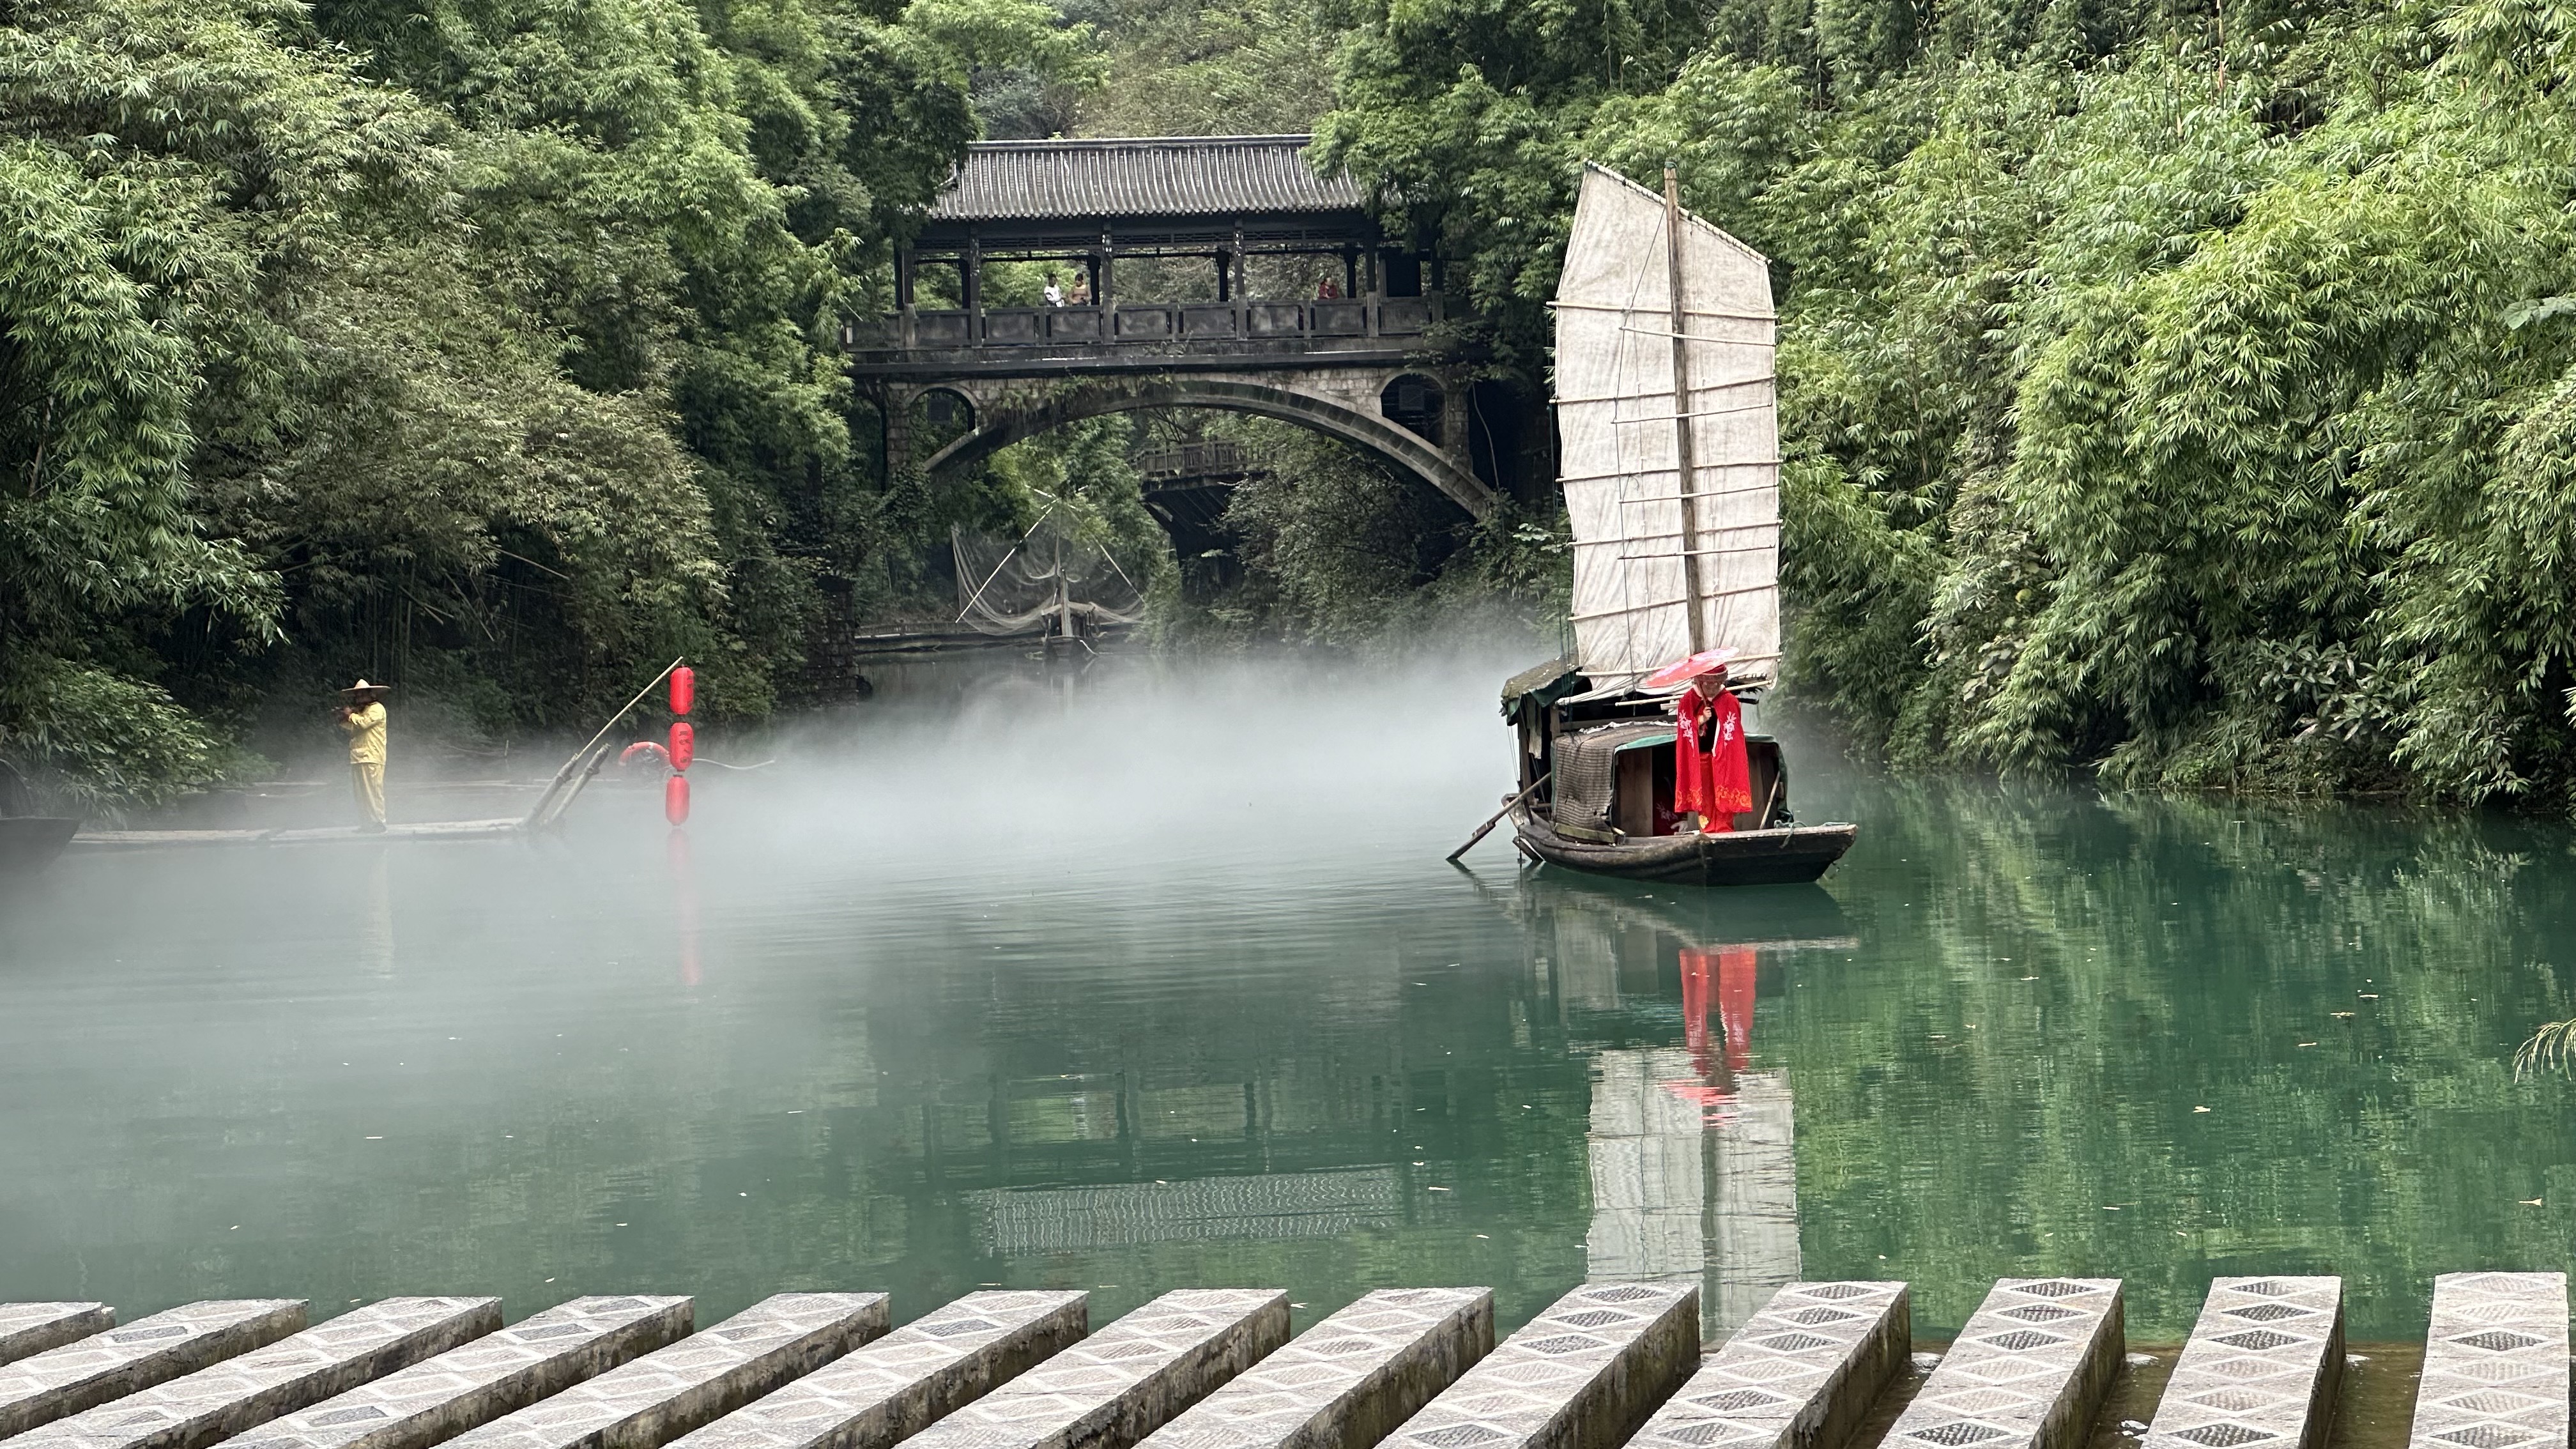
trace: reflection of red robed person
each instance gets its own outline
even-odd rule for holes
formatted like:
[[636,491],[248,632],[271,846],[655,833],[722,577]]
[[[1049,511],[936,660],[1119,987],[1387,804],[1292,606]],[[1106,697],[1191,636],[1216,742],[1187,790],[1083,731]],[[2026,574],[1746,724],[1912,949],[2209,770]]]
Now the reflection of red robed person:
[[1734,814],[1752,809],[1748,756],[1739,701],[1726,687],[1728,672],[1723,663],[1714,663],[1691,678],[1690,687],[1677,697],[1675,812],[1699,814],[1703,833],[1732,832]]

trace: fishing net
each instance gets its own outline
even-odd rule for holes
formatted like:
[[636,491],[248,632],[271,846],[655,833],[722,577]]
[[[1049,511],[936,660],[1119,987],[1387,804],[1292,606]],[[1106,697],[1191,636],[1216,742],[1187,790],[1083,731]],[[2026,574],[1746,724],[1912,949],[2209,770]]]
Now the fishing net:
[[1091,631],[1105,625],[1132,625],[1142,621],[1146,610],[1141,592],[1105,548],[1081,538],[1052,510],[1030,533],[1016,541],[960,527],[952,528],[961,621],[992,636],[1042,632],[1070,616],[1080,630]]

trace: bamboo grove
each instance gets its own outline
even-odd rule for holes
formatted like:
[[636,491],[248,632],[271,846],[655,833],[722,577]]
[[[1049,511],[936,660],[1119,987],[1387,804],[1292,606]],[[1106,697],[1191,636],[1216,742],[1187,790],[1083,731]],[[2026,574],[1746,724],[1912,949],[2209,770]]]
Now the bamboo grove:
[[1602,158],[1646,179],[1678,157],[1687,202],[1772,257],[1781,301],[1785,555],[1796,693],[1837,713],[1898,760],[2042,772],[2095,767],[2113,784],[2355,789],[2565,808],[2576,681],[2576,333],[2569,71],[2576,10],[2543,1],[2148,4],[1811,0],[1539,6],[1408,0],[1356,16],[1324,150],[1407,199],[1467,261],[1454,272],[1489,311],[1500,365],[1536,373],[1576,157]]

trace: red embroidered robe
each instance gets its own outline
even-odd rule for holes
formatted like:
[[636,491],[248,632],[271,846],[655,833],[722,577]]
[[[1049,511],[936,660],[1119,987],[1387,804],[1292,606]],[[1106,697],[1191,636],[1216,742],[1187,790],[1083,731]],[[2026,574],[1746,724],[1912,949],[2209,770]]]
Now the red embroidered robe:
[[1732,815],[1752,809],[1749,768],[1739,702],[1731,691],[1721,690],[1712,700],[1695,689],[1686,690],[1677,700],[1675,812],[1702,814],[1710,831],[1732,831]]

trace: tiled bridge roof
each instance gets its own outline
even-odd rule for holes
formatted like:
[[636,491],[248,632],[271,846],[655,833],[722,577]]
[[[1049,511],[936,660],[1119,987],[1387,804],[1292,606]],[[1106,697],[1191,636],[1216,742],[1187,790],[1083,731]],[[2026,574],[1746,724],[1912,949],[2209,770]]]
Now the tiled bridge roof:
[[1358,188],[1345,172],[1319,177],[1302,156],[1311,136],[1095,139],[977,143],[929,215],[934,223],[1122,217],[1205,216],[1356,211],[1364,204]]

